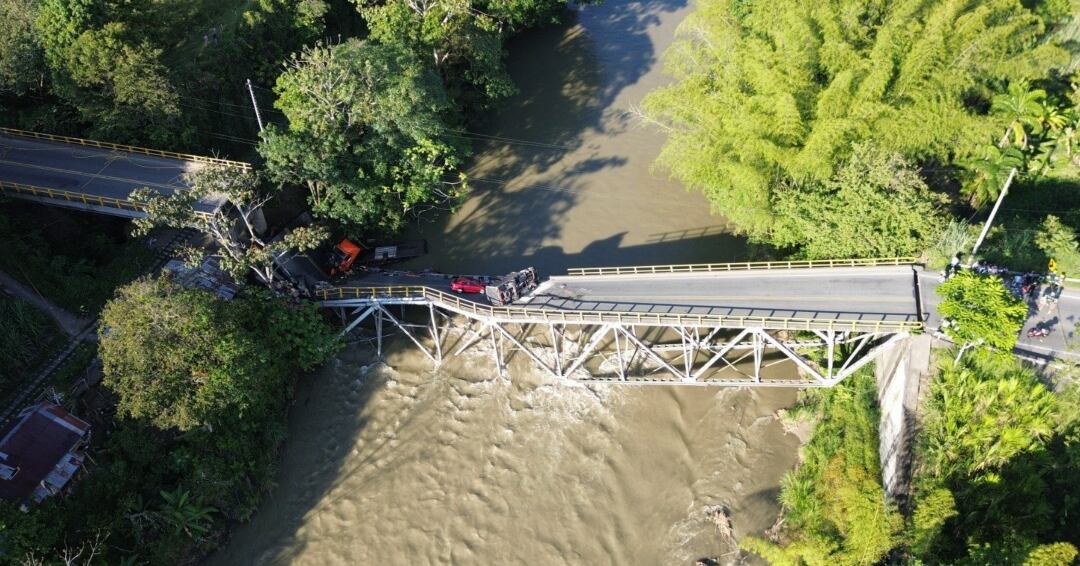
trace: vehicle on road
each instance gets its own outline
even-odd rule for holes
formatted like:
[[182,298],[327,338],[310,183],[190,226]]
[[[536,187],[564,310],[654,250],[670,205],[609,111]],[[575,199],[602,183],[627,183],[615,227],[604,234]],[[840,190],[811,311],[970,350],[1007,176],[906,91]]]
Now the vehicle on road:
[[513,272],[487,285],[485,289],[485,294],[491,304],[497,306],[510,304],[534,290],[538,284],[537,274],[534,268],[530,267],[519,271]]
[[1048,336],[1050,333],[1050,329],[1047,327],[1040,328],[1034,328],[1030,330],[1026,335],[1030,338],[1039,338]]
[[326,265],[328,274],[332,277],[348,272],[363,250],[359,246],[347,239],[343,239],[329,250],[326,253]]
[[477,279],[468,277],[456,277],[451,280],[451,288],[454,292],[461,293],[481,293],[485,292],[486,284]]
[[366,248],[347,239],[343,239],[326,253],[326,270],[331,277],[346,273],[356,264],[367,266],[379,266],[414,258],[425,254],[427,250],[426,241],[422,240],[376,246],[371,248]]

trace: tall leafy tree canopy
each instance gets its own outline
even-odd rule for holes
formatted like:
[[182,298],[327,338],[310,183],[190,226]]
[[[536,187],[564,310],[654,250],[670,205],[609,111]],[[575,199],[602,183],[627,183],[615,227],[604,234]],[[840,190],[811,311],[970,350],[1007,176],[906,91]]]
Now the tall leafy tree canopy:
[[513,31],[555,21],[567,4],[567,0],[389,0],[377,2],[353,0],[370,29],[371,38],[386,43],[403,43],[439,70],[453,99],[464,106],[484,104],[511,95],[515,91],[503,64],[503,40]]
[[956,343],[985,345],[1008,353],[1014,345],[1028,312],[1028,306],[1008,290],[999,276],[977,274],[971,271],[962,271],[937,287],[936,292],[943,298],[937,310],[947,322],[944,326],[945,331]]
[[449,101],[439,77],[410,50],[397,44],[352,40],[336,46],[307,49],[289,62],[289,70],[279,78],[275,90],[279,96],[276,106],[289,118],[288,129],[269,128],[259,149],[272,176],[283,182],[307,183],[310,199],[315,214],[349,225],[396,230],[408,214],[424,204],[453,197],[465,187],[462,178],[452,178],[463,157],[463,150],[440,136]]
[[293,371],[308,369],[323,360],[334,343],[332,330],[323,323],[314,304],[291,309],[266,293],[255,293],[252,297],[226,302],[203,290],[187,290],[166,279],[143,279],[118,290],[118,294],[102,311],[100,354],[105,374],[105,384],[119,396],[118,412],[131,418],[144,419],[163,429],[191,430],[200,427],[241,426],[245,419],[256,422],[284,408]]
[[44,65],[41,47],[37,39],[34,27],[38,4],[37,0],[0,0],[0,94],[9,93],[19,95],[39,87],[44,78]]
[[658,162],[690,187],[703,191],[716,210],[749,234],[767,234],[775,219],[771,196],[781,179],[822,182],[830,177],[854,141],[871,140],[884,149],[910,157],[949,161],[970,155],[983,143],[1001,137],[1008,120],[987,112],[994,87],[1013,80],[1043,77],[1048,69],[1068,60],[1066,50],[1046,40],[1045,20],[1018,0],[901,0],[804,2],[797,0],[700,0],[698,9],[680,26],[680,37],[667,54],[667,68],[678,81],[649,95],[644,104],[645,115],[666,129],[669,137]]
[[886,257],[901,255],[917,255],[932,244],[945,225],[944,198],[930,191],[916,169],[897,154],[891,154],[867,145],[860,145],[830,179],[823,183],[787,183],[774,195],[774,206],[778,219],[771,241],[779,245],[803,245],[803,255],[811,258]]

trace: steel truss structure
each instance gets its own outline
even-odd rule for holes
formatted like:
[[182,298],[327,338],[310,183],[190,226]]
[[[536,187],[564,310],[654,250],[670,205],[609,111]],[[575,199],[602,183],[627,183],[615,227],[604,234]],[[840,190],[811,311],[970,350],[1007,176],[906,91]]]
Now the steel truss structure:
[[501,376],[518,351],[551,376],[576,382],[645,385],[653,384],[728,387],[831,387],[859,369],[916,327],[911,324],[866,324],[847,321],[772,321],[768,319],[679,317],[673,319],[608,316],[588,316],[560,311],[558,317],[534,308],[498,309],[473,303],[435,291],[428,293],[393,292],[389,287],[351,293],[323,292],[322,306],[336,310],[348,333],[365,323],[372,324],[380,357],[387,332],[401,332],[437,366],[448,356],[458,355],[480,344],[490,344],[490,352]]

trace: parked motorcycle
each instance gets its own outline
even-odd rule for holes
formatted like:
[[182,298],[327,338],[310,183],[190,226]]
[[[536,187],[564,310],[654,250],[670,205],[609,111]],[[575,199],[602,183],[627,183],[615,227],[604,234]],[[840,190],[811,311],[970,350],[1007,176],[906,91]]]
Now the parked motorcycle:
[[1027,336],[1030,338],[1040,338],[1048,336],[1050,333],[1050,329],[1045,327],[1041,328],[1034,328],[1028,331]]

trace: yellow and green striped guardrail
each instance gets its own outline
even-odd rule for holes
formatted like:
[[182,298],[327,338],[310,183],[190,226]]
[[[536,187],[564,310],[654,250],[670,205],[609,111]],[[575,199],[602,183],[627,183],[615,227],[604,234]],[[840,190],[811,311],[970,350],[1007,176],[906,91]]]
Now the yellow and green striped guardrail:
[[764,328],[772,330],[822,330],[876,332],[920,331],[923,327],[922,322],[897,320],[855,320],[716,315],[710,314],[649,313],[598,311],[583,311],[531,308],[524,306],[492,306],[465,300],[458,296],[425,286],[386,286],[382,287],[334,287],[315,291],[316,297],[325,301],[355,300],[408,299],[424,300],[469,316],[510,321],[536,321],[571,324],[584,324],[607,323],[629,325],[747,328]]
[[202,163],[222,165],[242,169],[246,171],[251,169],[251,165],[247,163],[216,158],[133,146],[66,136],[57,135],[0,127],[0,134],[50,141],[54,141],[84,146],[146,155],[158,157],[171,158]]
[[[143,206],[139,203],[125,199],[119,199],[97,195],[41,187],[4,181],[0,181],[0,193],[8,192],[42,198],[57,200],[62,200],[74,203],[141,212],[143,211]],[[195,214],[200,217],[211,217],[211,213],[196,210]]]
[[918,258],[911,257],[826,260],[802,260],[720,263],[631,266],[617,267],[598,267],[572,268],[568,270],[568,276],[620,275],[643,274],[659,274],[738,271],[745,270],[769,270],[837,267],[857,267],[909,265],[917,263]]
[[102,196],[34,186],[4,181],[0,181],[0,192],[9,192],[56,200],[60,200],[104,207],[135,211],[142,211],[142,207],[138,203],[128,200]]

